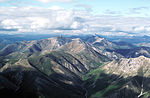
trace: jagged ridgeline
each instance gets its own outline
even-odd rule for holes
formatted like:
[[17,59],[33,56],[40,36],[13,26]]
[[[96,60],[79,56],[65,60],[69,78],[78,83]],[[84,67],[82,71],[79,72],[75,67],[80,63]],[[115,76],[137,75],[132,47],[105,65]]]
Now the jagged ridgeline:
[[[144,51],[149,51],[148,47],[144,48],[144,47],[140,48],[133,45],[120,45],[109,41],[103,38],[96,35],[97,36],[90,36],[81,38],[77,37],[54,37],[46,39],[41,40],[27,41],[20,42],[8,45],[0,50],[0,98],[6,98],[10,95],[15,98],[128,98],[146,98],[150,97],[149,79],[150,71],[149,69],[150,65],[150,61],[148,57],[148,53]],[[122,50],[126,49],[130,52],[123,54]],[[136,55],[138,51],[137,48],[139,48],[140,54]],[[142,53],[147,53],[147,55],[142,56],[141,57]],[[136,52],[132,52],[132,51],[136,48]],[[133,54],[137,56],[133,56]],[[136,58],[129,58],[134,57]]]

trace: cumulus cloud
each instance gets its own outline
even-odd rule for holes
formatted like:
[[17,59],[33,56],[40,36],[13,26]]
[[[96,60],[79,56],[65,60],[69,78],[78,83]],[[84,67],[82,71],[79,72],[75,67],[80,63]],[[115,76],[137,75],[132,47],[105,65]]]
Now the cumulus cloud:
[[68,30],[75,29],[81,29],[82,27],[83,21],[76,20],[76,18],[75,13],[71,10],[67,10],[54,7],[46,9],[46,8],[25,7],[19,8],[19,9],[15,7],[11,7],[10,9],[5,8],[1,8],[0,13],[2,13],[0,17],[0,27],[6,29],[18,29],[20,31],[31,30],[39,30],[43,29],[52,30],[58,29],[61,30],[61,29],[65,30],[70,29]]
[[150,19],[148,18],[144,18],[128,17],[118,16],[96,15],[96,16],[89,13],[85,10],[70,10],[72,9],[67,10],[62,8],[58,6],[53,6],[49,8],[31,7],[0,7],[0,34],[3,30],[7,33],[13,33],[11,32],[22,33],[34,32],[43,33],[58,33],[79,34],[92,34],[96,33],[104,35],[127,35],[142,34],[144,35],[149,34],[150,30]]
[[134,27],[134,31],[138,33],[142,33],[143,31],[143,33],[148,32],[150,32],[150,26],[136,26],[138,27]]
[[4,28],[8,29],[17,28],[18,26],[18,25],[14,20],[10,19],[6,19],[2,21],[1,24],[3,27]]

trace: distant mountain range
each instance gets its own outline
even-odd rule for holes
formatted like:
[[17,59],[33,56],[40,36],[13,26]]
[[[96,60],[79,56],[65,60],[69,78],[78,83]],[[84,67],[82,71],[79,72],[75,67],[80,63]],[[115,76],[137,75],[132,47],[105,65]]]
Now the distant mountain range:
[[143,46],[139,46],[135,44],[121,41],[112,42],[98,35],[92,35],[88,36],[62,36],[52,37],[45,39],[41,38],[33,38],[29,40],[19,40],[17,41],[13,40],[12,42],[8,39],[3,38],[2,41],[0,53],[0,97],[5,98],[9,95],[16,98],[21,98],[19,97],[28,98],[128,98],[146,98],[150,97],[149,79],[150,55],[150,48]]

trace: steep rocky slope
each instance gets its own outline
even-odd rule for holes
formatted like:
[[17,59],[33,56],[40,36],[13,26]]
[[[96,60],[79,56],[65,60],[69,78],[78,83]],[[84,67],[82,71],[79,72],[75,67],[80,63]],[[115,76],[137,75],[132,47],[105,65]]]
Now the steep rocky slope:
[[137,58],[131,58],[127,59],[123,58],[117,61],[113,61],[107,65],[102,68],[106,69],[106,72],[109,73],[120,75],[128,77],[126,76],[135,76],[139,74],[141,70],[142,72],[143,70],[143,75],[144,77],[148,77],[150,74],[150,69],[149,71],[150,65],[150,59],[143,56],[141,56]]
[[104,50],[105,49],[112,49],[117,47],[117,45],[109,41],[104,38],[97,35],[92,36],[88,37],[85,39],[83,40],[85,41],[92,44],[93,45],[99,48]]
[[132,98],[149,98],[150,96],[150,87],[149,89],[150,81],[150,77],[149,79],[150,73],[150,69],[149,71],[150,63],[150,59],[143,56],[141,56],[137,58],[131,58],[127,59],[123,58],[122,59],[117,61],[113,61],[96,69],[92,70],[87,74],[83,76],[84,81],[85,79],[85,83],[84,85],[88,91],[89,97],[94,98],[127,98],[125,97]]
[[122,59],[117,62],[114,61],[110,63],[104,67],[105,71],[110,74],[115,74],[121,76],[119,77],[123,76],[122,77],[130,79],[127,83],[122,86],[119,90],[118,89],[114,95],[113,93],[114,98],[119,98],[119,96],[124,96],[121,94],[125,94],[127,96],[129,93],[131,97],[131,95],[138,98],[146,98],[150,97],[150,87],[149,89],[150,80],[149,75],[150,77],[150,69],[149,71],[150,65],[150,59],[143,56],[141,56],[137,58]]
[[66,44],[59,49],[61,51],[67,52],[71,54],[76,57],[76,58],[80,60],[80,63],[81,61],[84,65],[88,65],[85,67],[89,70],[91,68],[97,67],[97,66],[101,65],[102,62],[105,62],[110,60],[109,58],[100,53],[96,50],[95,50],[94,46],[93,46],[90,44],[85,42],[78,38],[74,39],[72,39],[73,41],[67,44]]
[[111,42],[104,38],[97,35],[92,35],[94,36],[90,36],[86,38],[83,38],[84,41],[91,44],[95,50],[104,55],[110,58],[111,59],[118,59],[124,57],[116,52],[112,51],[109,50],[114,50],[120,48],[118,49],[122,48],[121,49],[125,46],[121,46]]

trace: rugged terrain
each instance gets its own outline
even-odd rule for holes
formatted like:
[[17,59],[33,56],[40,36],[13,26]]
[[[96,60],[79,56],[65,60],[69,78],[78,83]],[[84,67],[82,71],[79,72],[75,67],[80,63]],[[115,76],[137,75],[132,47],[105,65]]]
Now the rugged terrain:
[[125,97],[134,98],[146,98],[150,97],[149,78],[150,66],[149,51],[149,47],[138,47],[131,44],[126,44],[114,43],[109,41],[104,38],[103,38],[96,35],[87,37],[80,38],[74,37],[54,37],[46,39],[29,41],[18,42],[13,44],[8,45],[2,49],[0,51],[0,96],[5,97],[9,95],[19,98],[23,96],[25,98],[74,98],[127,98]]
[[149,98],[150,94],[150,90],[149,86],[150,78],[149,79],[150,73],[149,66],[150,68],[150,59],[143,56],[141,56],[137,58],[128,58],[130,59],[123,58],[117,61],[113,61],[107,64],[96,69],[92,70],[87,74],[83,76],[83,79],[86,81],[84,85],[89,91],[89,93],[88,93],[91,98],[104,98],[102,97],[113,98]]

